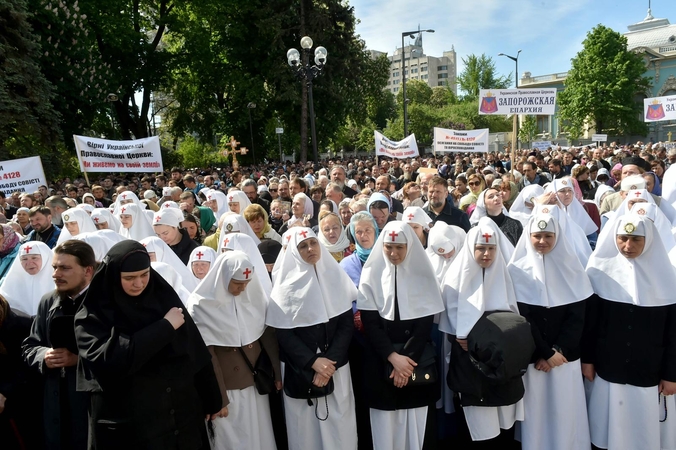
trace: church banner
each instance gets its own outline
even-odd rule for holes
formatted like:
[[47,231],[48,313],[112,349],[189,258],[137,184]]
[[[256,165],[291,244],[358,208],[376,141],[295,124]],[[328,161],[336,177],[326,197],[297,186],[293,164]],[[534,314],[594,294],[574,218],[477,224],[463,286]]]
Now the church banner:
[[486,115],[510,115],[514,114],[537,115],[555,115],[556,98],[557,90],[554,88],[542,88],[540,89],[480,89],[479,114]]
[[453,130],[434,127],[434,140],[435,152],[464,152],[468,153],[479,152],[487,152],[489,149],[488,143],[489,137],[489,129],[467,130]]
[[163,166],[159,140],[158,136],[128,141],[118,141],[74,135],[73,136],[80,165],[81,172],[163,172]]
[[644,99],[644,114],[645,122],[651,122],[672,120],[676,120],[676,95],[667,96]]
[[400,159],[409,158],[419,156],[419,152],[414,133],[400,141],[392,141],[377,131],[374,131],[375,141],[376,156],[383,156]]
[[38,190],[39,186],[43,185],[47,186],[46,179],[41,161],[39,156],[4,161],[0,162],[0,189],[9,197],[14,192],[21,192],[32,193]]

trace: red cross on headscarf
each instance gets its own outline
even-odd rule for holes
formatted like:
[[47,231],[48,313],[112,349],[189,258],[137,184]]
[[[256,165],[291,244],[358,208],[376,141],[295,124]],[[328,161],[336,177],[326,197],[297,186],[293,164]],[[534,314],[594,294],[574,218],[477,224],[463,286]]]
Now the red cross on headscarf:
[[492,236],[492,234],[486,233],[485,232],[482,236],[485,240],[486,243],[489,243]]
[[199,252],[195,255],[199,258],[197,259],[201,259],[202,255],[203,256],[205,255],[201,252]]
[[242,273],[244,274],[246,279],[248,279],[249,275],[253,272],[248,268]]
[[229,242],[229,238],[225,238],[227,239],[224,239],[223,246],[224,247],[226,247]]
[[233,196],[231,196],[233,195],[229,196],[229,202],[232,202],[233,200]]
[[641,196],[641,192],[640,191],[636,191],[638,192],[635,192],[635,197],[638,198]]
[[410,213],[412,214],[410,214],[407,216],[409,220],[412,220],[414,218],[414,214]]
[[157,216],[155,219],[155,222],[159,222],[161,220],[161,216]]
[[126,193],[119,196],[123,199],[126,199],[127,194]]
[[395,241],[397,236],[398,236],[398,233],[396,233],[393,231],[388,235],[391,237],[392,241]]
[[126,210],[126,209],[127,208],[123,207],[120,212],[122,214],[124,214]]
[[286,236],[287,242],[290,241],[291,237],[291,235],[288,235]]
[[33,247],[29,246],[26,246],[25,249],[25,253],[29,253],[30,251]]
[[97,217],[96,216],[93,220],[97,223],[99,222],[99,218]]
[[297,233],[303,237],[303,239],[307,238],[307,233],[308,235],[307,231],[303,230],[305,231],[298,232],[300,233]]

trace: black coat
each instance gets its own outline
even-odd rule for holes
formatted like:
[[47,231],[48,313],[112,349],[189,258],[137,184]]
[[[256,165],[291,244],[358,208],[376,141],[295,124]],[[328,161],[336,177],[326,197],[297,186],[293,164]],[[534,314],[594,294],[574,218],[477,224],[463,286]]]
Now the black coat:
[[580,358],[580,346],[585,316],[585,301],[581,301],[571,304],[549,308],[522,303],[518,303],[519,312],[531,324],[531,331],[536,347],[532,360],[533,364],[540,359],[550,359],[554,354],[553,346],[560,348],[563,355],[569,362],[574,361]]
[[187,265],[189,261],[190,255],[192,251],[199,246],[193,239],[191,239],[186,229],[180,229],[181,236],[181,241],[175,245],[171,246],[170,247],[183,263]]
[[408,385],[402,388],[395,387],[392,381],[387,378],[388,356],[395,351],[393,344],[405,344],[402,355],[410,357],[414,362],[419,362],[425,346],[430,339],[434,316],[429,316],[408,320],[400,320],[399,311],[395,299],[395,320],[391,321],[381,318],[378,311],[361,311],[361,317],[368,343],[364,365],[364,380],[370,408],[382,410],[393,410],[414,408],[433,405],[440,396],[440,383],[418,386]]
[[582,345],[582,362],[594,364],[596,372],[606,381],[619,384],[628,384],[641,387],[649,387],[658,385],[661,379],[676,383],[676,304],[657,307],[644,307],[605,300],[595,295],[586,301],[586,317]]
[[[46,351],[52,348],[49,330],[50,324],[54,318],[73,315],[74,306],[67,300],[63,302],[55,291],[43,296],[38,307],[37,313],[33,322],[30,335],[23,343],[23,357],[27,365],[42,376],[44,383],[44,417],[45,449],[72,450],[85,449],[87,445],[88,420],[87,413],[89,398],[87,393],[76,391],[76,367],[69,367],[64,370],[47,368],[44,362],[44,358]],[[77,307],[86,294],[82,294],[75,302]],[[69,440],[66,435],[72,436]]]

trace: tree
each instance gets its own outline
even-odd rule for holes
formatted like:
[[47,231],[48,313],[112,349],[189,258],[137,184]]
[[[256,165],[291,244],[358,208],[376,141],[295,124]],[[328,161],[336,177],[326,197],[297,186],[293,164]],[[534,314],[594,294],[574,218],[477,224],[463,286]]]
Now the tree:
[[[419,80],[412,79],[407,81],[406,91],[407,91],[406,95],[409,101],[408,105],[417,104],[421,104],[428,105],[432,97],[433,91],[426,82]],[[401,108],[403,96],[403,89],[400,89],[396,96],[397,103]]]
[[518,137],[519,141],[523,142],[527,142],[529,147],[537,135],[538,130],[536,117],[528,114],[522,122],[519,130]]
[[645,65],[641,57],[635,53],[627,50],[627,38],[619,33],[602,25],[597,25],[587,36],[583,43],[583,49],[572,59],[572,66],[564,83],[566,88],[558,96],[560,120],[570,120],[569,130],[572,134],[578,136],[584,133],[587,123],[591,123],[597,133],[608,131],[617,134],[645,134],[647,130],[646,125],[640,120],[643,106],[636,103],[634,99],[637,94],[646,92],[650,85],[650,78],[643,76]]
[[457,83],[461,91],[465,93],[465,98],[472,100],[478,98],[480,89],[507,89],[511,84],[512,74],[505,76],[499,76],[496,72],[495,64],[491,57],[484,55],[478,56],[471,54],[466,57],[461,59],[465,67],[457,78]]
[[40,71],[39,60],[40,55],[36,37],[33,33],[28,20],[30,16],[23,0],[8,0],[0,4],[0,160],[7,159],[11,156],[24,156],[10,153],[9,148],[15,149],[34,144],[49,146],[56,144],[59,136],[58,115],[52,107],[53,88]]

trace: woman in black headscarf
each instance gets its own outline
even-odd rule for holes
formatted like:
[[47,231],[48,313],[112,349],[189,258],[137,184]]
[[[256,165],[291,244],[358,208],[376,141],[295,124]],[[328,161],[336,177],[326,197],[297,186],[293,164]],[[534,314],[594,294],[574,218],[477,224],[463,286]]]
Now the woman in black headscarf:
[[76,336],[80,359],[77,384],[78,390],[91,392],[90,419],[90,446],[94,449],[131,447],[137,449],[196,449],[209,448],[203,420],[227,416],[227,408],[222,408],[222,399],[209,353],[192,319],[181,311],[182,303],[172,287],[151,268],[149,255],[140,243],[129,240],[113,245],[95,274],[86,297],[75,318]]

